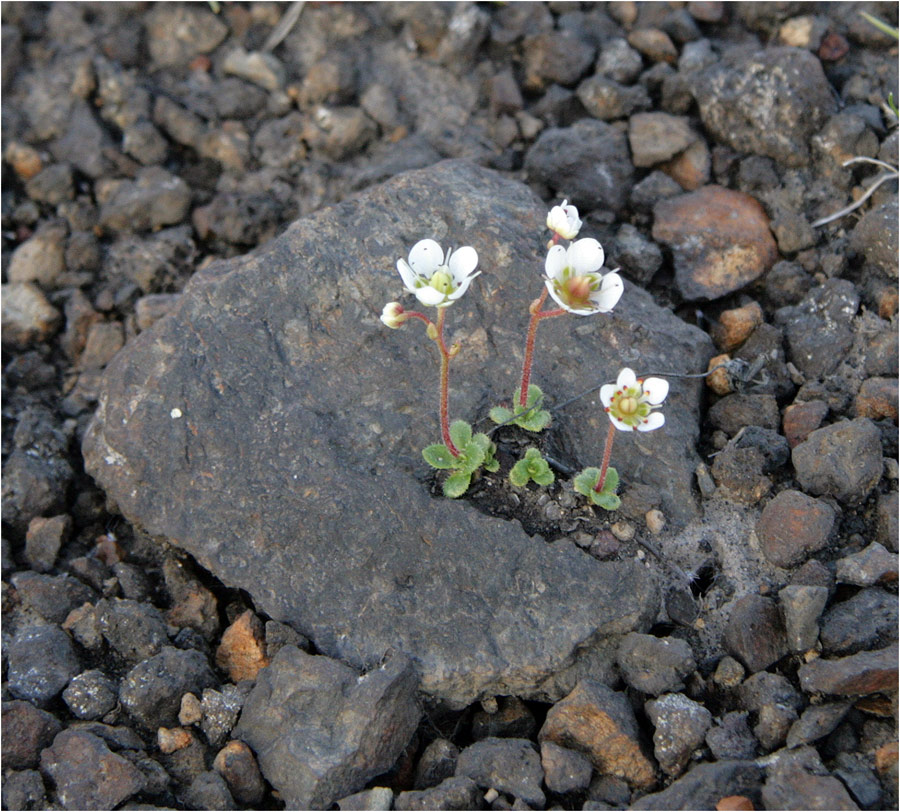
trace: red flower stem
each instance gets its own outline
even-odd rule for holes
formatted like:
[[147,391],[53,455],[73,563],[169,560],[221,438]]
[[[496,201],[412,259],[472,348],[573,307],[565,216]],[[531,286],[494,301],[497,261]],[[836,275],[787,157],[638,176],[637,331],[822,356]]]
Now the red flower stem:
[[449,452],[455,457],[459,457],[460,453],[451,440],[449,429],[448,404],[449,394],[449,368],[450,354],[446,347],[443,336],[443,331],[446,308],[439,308],[436,328],[437,332],[436,340],[438,344],[441,355],[440,384],[440,416],[442,439]]
[[615,434],[617,430],[614,425],[610,423],[609,429],[606,441],[604,455],[602,462],[600,473],[597,483],[594,488],[594,492],[601,493],[609,465],[614,438]]
[[540,296],[530,307],[531,317],[526,340],[525,354],[520,389],[519,404],[524,409],[527,403],[527,396],[533,361],[536,332],[539,321],[543,318],[548,318],[562,315],[568,311],[562,308],[545,311],[541,311],[548,294],[546,286]]
[[414,311],[404,311],[403,315],[404,315],[408,318],[416,318],[424,322],[428,326],[433,324],[429,318],[420,312]]

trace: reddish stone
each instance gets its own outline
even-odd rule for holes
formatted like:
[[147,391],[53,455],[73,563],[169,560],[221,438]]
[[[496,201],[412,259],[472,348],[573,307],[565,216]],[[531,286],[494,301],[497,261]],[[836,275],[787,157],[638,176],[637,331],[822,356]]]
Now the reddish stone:
[[765,506],[756,526],[756,534],[765,557],[776,566],[787,567],[802,563],[810,553],[825,547],[833,528],[835,517],[833,509],[826,503],[794,490],[785,490],[780,493]]
[[685,191],[693,191],[709,183],[711,168],[711,157],[709,149],[703,138],[699,138],[677,156],[659,166],[660,170],[677,182]]
[[845,38],[839,34],[829,31],[823,38],[818,51],[819,59],[825,62],[832,62],[837,61],[846,55],[849,51],[849,44]]
[[763,313],[759,303],[752,302],[741,307],[724,311],[720,314],[718,323],[714,325],[711,332],[714,340],[719,348],[724,352],[729,352],[737,348],[746,341],[757,326],[763,322]]
[[644,755],[640,745],[637,723],[631,705],[624,694],[613,691],[603,684],[589,680],[581,680],[569,695],[555,704],[549,711],[539,735],[540,742],[550,741],[562,747],[585,753],[602,773],[621,777],[634,787],[646,789],[655,783],[653,763]]
[[798,673],[802,689],[809,693],[818,693],[847,696],[868,694],[880,692],[896,691],[898,682],[898,647],[896,643],[886,648],[875,651],[867,651],[834,660],[817,659],[800,667]]
[[684,195],[659,201],[654,209],[653,239],[670,246],[673,252],[677,285],[682,295],[689,300],[715,299],[736,291],[764,275],[778,259],[777,245],[769,227],[769,220],[758,201],[746,194],[714,185],[710,185]]
[[898,420],[898,378],[872,377],[863,382],[856,397],[855,408],[857,416],[875,419],[890,418],[895,424]]
[[743,796],[725,796],[716,805],[716,810],[720,812],[730,811],[741,812],[752,812],[755,808],[750,798]]
[[255,680],[260,669],[269,665],[269,660],[265,652],[264,627],[259,618],[252,611],[247,610],[237,618],[225,631],[215,657],[217,666],[227,671],[232,681],[236,683],[245,679]]
[[783,432],[791,448],[796,446],[805,441],[811,432],[819,428],[828,412],[828,406],[824,401],[814,400],[814,401],[795,403],[786,408],[783,418]]

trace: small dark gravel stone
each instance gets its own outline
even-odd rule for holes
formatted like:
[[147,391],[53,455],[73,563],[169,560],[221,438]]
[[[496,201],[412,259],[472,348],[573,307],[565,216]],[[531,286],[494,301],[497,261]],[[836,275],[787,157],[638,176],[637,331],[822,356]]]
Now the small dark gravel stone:
[[51,743],[56,735],[62,730],[62,725],[54,716],[37,708],[29,702],[17,700],[2,703],[2,759],[5,768],[20,769],[38,766],[40,751]]
[[829,775],[815,750],[808,746],[793,750],[783,750],[777,761],[768,768],[762,795],[766,809],[807,809],[852,810],[858,808],[849,795],[843,784],[836,778]]
[[160,612],[151,604],[115,598],[111,600],[101,600],[96,604],[101,632],[106,640],[115,651],[129,663],[136,663],[156,655],[168,641],[166,624]]
[[857,586],[866,587],[881,583],[896,583],[898,578],[898,557],[896,553],[890,553],[879,542],[873,542],[857,553],[841,558],[836,565],[836,580],[840,583],[851,584]]
[[60,549],[67,539],[71,530],[71,519],[67,514],[48,518],[37,517],[30,522],[26,533],[25,556],[31,567],[38,572],[47,572],[52,569]]
[[896,226],[898,215],[898,203],[895,196],[894,199],[868,211],[862,216],[852,232],[850,243],[852,249],[865,255],[867,261],[887,275],[897,278],[898,272],[897,258],[898,254],[898,234]]
[[206,771],[197,776],[179,796],[181,801],[187,808],[209,810],[229,810],[235,808],[235,802],[224,779],[218,772]]
[[145,785],[143,774],[130,761],[110,751],[102,739],[83,731],[65,730],[56,737],[51,747],[44,750],[41,755],[41,772],[52,780],[56,787],[56,796],[64,809],[78,810],[111,809],[141,791]]
[[761,671],[780,659],[788,652],[782,619],[775,603],[770,599],[757,595],[746,595],[734,603],[724,636],[725,647],[746,666],[751,673]]
[[792,461],[799,481],[804,490],[813,494],[833,496],[842,502],[852,505],[862,502],[880,480],[883,468],[881,438],[880,433],[874,423],[866,418],[857,418],[813,431],[804,442],[792,449]]
[[742,707],[749,711],[757,711],[766,705],[781,704],[799,710],[803,703],[802,697],[786,678],[778,674],[767,672],[759,672],[748,677],[742,684],[738,690],[739,699]]
[[630,808],[638,810],[683,809],[714,809],[722,798],[736,795],[750,797],[756,809],[761,807],[759,789],[764,773],[763,768],[751,761],[726,761],[699,764],[664,790],[644,796],[636,801]]
[[787,341],[789,360],[809,378],[824,379],[836,369],[852,346],[853,340],[852,321],[859,307],[859,294],[850,280],[834,278],[811,290],[798,305],[779,309],[775,315],[775,324],[784,328]]
[[658,699],[645,702],[645,710],[655,729],[653,737],[654,753],[661,767],[667,775],[676,776],[682,772],[696,750],[703,745],[708,730],[712,723],[712,714],[702,705],[679,693],[661,695]]
[[435,787],[419,791],[401,792],[394,800],[394,809],[399,810],[453,810],[478,809],[482,807],[483,801],[483,794],[476,783],[470,778],[463,776],[455,776],[447,779]]
[[798,719],[797,711],[792,707],[780,704],[765,704],[758,710],[756,723],[753,728],[753,732],[759,742],[760,746],[764,752],[770,752],[783,745],[791,727]]
[[709,418],[712,424],[733,437],[743,428],[749,426],[757,426],[777,431],[780,426],[780,414],[776,398],[772,395],[764,394],[730,394],[715,403],[709,411]]
[[[42,454],[28,453],[25,449],[16,448],[3,465],[2,494],[2,521],[24,534],[30,521],[37,516],[59,514],[65,507],[65,496],[74,475],[71,466],[62,454]],[[5,312],[3,321],[8,324]],[[3,293],[8,300],[7,291]]]
[[181,222],[187,215],[191,200],[191,191],[184,181],[161,168],[155,166],[142,169],[134,180],[112,181],[99,193],[102,199],[99,224],[102,228],[118,232],[146,231]]
[[676,638],[661,638],[651,635],[631,632],[624,637],[619,647],[617,661],[624,679],[632,688],[655,696],[660,694],[678,690],[683,687],[683,681],[697,666],[690,646],[686,641]]
[[544,131],[525,156],[525,167],[529,180],[544,183],[555,191],[568,195],[574,205],[588,209],[597,208],[618,211],[624,207],[631,184],[632,170],[626,138],[622,132],[603,122],[591,120],[584,120],[564,129],[552,128]]
[[81,671],[80,661],[70,638],[59,626],[50,625],[27,628],[19,632],[7,648],[8,667],[7,674],[9,692],[16,698],[30,701],[39,706],[48,704],[59,695],[71,678]]
[[454,774],[459,753],[459,749],[449,740],[442,738],[437,738],[426,747],[417,763],[414,787],[418,790],[423,790],[437,785]]
[[593,61],[595,50],[590,44],[567,32],[559,31],[547,31],[528,38],[523,42],[523,47],[526,88],[533,91],[543,90],[548,84],[554,83],[571,86],[583,75]]
[[851,654],[865,649],[878,648],[897,639],[898,609],[896,596],[882,589],[874,587],[862,590],[847,600],[834,604],[822,618],[820,637],[825,651],[834,654]]
[[491,737],[475,743],[462,751],[457,760],[456,775],[468,777],[484,789],[493,788],[513,795],[531,806],[544,806],[545,796],[540,787],[543,777],[540,757],[531,741],[523,739],[504,739]]
[[658,245],[648,239],[634,226],[626,223],[622,225],[616,235],[614,244],[611,248],[611,260],[622,267],[626,275],[640,284],[647,284],[661,266],[663,261],[662,252]]
[[890,491],[892,492],[879,494],[876,507],[877,519],[877,533],[878,541],[894,553],[898,553],[898,503],[898,491]]
[[4,777],[2,788],[2,797],[3,807],[8,810],[43,810],[48,808],[44,783],[39,772],[35,770],[24,770],[20,771],[9,771]]
[[802,653],[813,647],[818,637],[818,621],[828,600],[828,589],[822,586],[788,585],[779,591],[779,601],[785,623],[786,637],[790,651],[796,653]]
[[64,701],[73,715],[80,719],[92,720],[99,719],[114,709],[118,702],[118,685],[99,669],[91,669],[72,678],[62,695]]
[[265,793],[265,785],[254,754],[244,742],[232,739],[216,755],[213,766],[224,778],[233,797],[239,802],[257,808]]
[[837,702],[813,705],[804,710],[800,717],[791,727],[786,740],[787,747],[791,749],[816,741],[831,733],[840,723],[851,708],[851,702]]
[[[590,115],[602,121],[611,121],[617,119],[627,118],[637,111],[650,109],[651,105],[650,97],[642,86],[638,85],[629,87],[602,76],[594,76],[584,80],[578,87],[575,93]],[[635,161],[636,166],[650,166],[650,163],[639,164]],[[636,149],[632,143],[632,153]]]
[[706,742],[715,758],[720,761],[731,759],[752,759],[756,754],[756,741],[748,725],[748,712],[734,711],[724,715],[719,723],[710,729],[706,736]]
[[860,695],[892,690],[896,687],[898,674],[898,647],[896,643],[886,648],[875,651],[865,651],[839,659],[828,659],[820,658],[800,667],[798,674],[802,689],[807,692],[846,696]]
[[593,768],[589,759],[581,753],[559,746],[551,742],[542,742],[541,747],[541,763],[544,774],[544,781],[547,787],[551,792],[563,794],[568,792],[579,791],[587,788],[590,782]]
[[121,683],[119,697],[122,704],[132,717],[149,730],[155,730],[161,726],[176,726],[182,694],[189,692],[199,694],[203,688],[215,686],[216,680],[204,656],[196,650],[182,650],[167,646],[156,655],[139,663],[129,671]]
[[866,809],[877,809],[882,801],[883,793],[881,784],[869,764],[869,759],[860,753],[840,752],[835,757],[832,769],[833,774],[842,781],[861,808]]
[[72,169],[68,164],[60,163],[48,166],[26,184],[26,192],[32,200],[54,206],[65,200],[74,198],[74,187]]

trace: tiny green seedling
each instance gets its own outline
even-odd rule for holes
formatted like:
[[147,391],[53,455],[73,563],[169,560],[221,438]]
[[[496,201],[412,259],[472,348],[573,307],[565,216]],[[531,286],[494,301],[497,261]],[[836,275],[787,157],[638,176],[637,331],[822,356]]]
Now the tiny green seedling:
[[601,469],[591,467],[585,469],[575,477],[573,484],[576,491],[590,499],[591,503],[610,511],[614,511],[621,505],[621,501],[616,492],[619,482],[619,477],[615,468],[609,466],[604,476],[601,480]]
[[471,482],[472,475],[481,467],[490,472],[498,471],[499,463],[495,456],[496,446],[485,433],[473,434],[471,426],[463,420],[456,420],[449,426],[449,435],[458,453],[454,455],[446,444],[434,444],[423,449],[423,456],[426,462],[434,468],[453,471],[444,482],[442,488],[444,495],[450,498],[457,498],[465,493]]
[[537,485],[546,486],[552,484],[555,478],[547,462],[543,457],[538,449],[532,447],[527,450],[525,456],[514,465],[510,471],[509,478],[511,484],[517,487],[525,487],[529,481],[534,481]]

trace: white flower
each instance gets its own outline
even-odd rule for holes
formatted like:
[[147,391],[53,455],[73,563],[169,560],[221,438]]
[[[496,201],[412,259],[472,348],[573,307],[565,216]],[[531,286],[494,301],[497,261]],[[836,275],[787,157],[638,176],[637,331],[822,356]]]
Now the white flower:
[[415,244],[410,252],[408,261],[401,259],[397,261],[397,267],[407,291],[412,292],[423,305],[441,307],[447,306],[464,294],[472,280],[481,271],[475,271],[478,260],[477,253],[473,247],[465,246],[454,252],[448,249],[446,259],[439,244],[432,239],[424,239]]
[[620,299],[623,291],[623,282],[617,273],[613,272],[603,275],[596,272],[603,266],[605,257],[602,247],[596,239],[585,238],[572,243],[567,249],[560,245],[553,245],[548,252],[545,264],[546,276],[545,283],[550,294],[559,305],[568,311],[578,315],[587,315],[610,312]]
[[405,313],[404,307],[397,302],[390,302],[384,306],[382,314],[380,318],[383,323],[390,328],[397,329],[405,323],[409,318]]
[[574,239],[577,235],[583,222],[579,219],[577,208],[573,205],[569,206],[567,200],[563,200],[562,204],[557,206],[552,207],[548,214],[546,223],[548,228],[557,234],[562,238],[570,240]]
[[606,384],[600,388],[600,398],[605,410],[614,426],[621,431],[651,431],[662,426],[665,421],[664,414],[654,410],[660,408],[668,393],[669,385],[666,380],[654,377],[638,380],[631,368],[623,368],[619,373],[616,384]]

